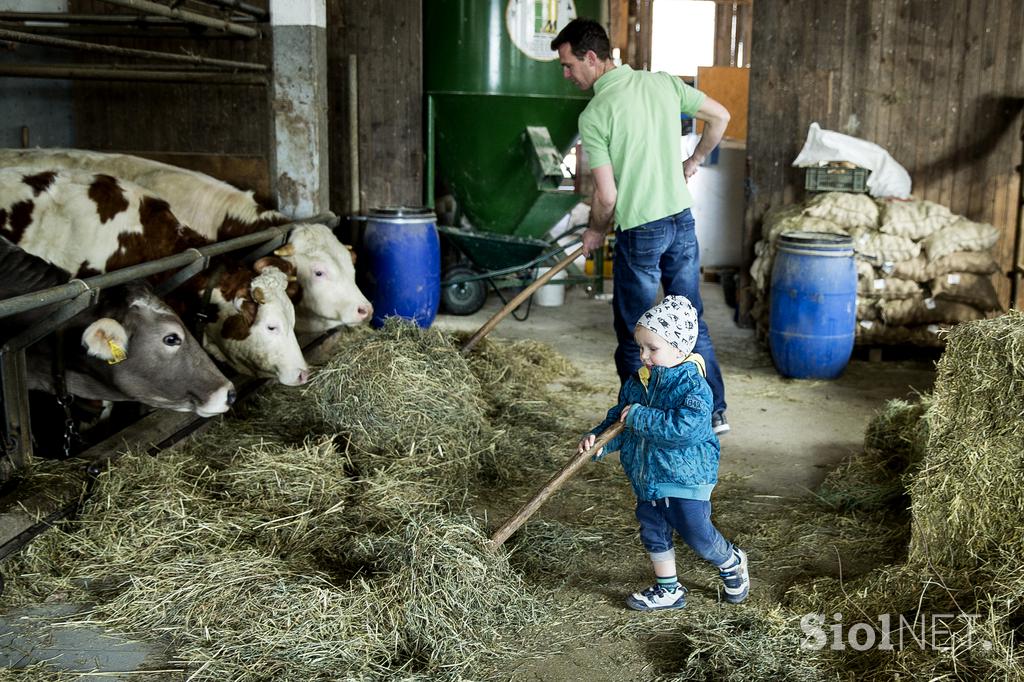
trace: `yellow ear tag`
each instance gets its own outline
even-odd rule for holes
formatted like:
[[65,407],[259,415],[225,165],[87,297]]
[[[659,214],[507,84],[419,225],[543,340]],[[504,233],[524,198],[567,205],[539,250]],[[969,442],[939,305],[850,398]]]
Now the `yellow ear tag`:
[[648,367],[643,366],[638,369],[638,376],[641,382],[645,389],[647,388],[650,376],[650,371]]
[[112,340],[107,339],[107,343],[112,356],[112,359],[107,360],[107,363],[111,365],[119,363],[127,359],[126,351],[120,346]]

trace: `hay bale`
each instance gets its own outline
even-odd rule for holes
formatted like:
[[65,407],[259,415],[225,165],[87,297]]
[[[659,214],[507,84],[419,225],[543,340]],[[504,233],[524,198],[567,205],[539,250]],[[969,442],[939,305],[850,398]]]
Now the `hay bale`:
[[995,319],[958,325],[948,336],[946,351],[939,362],[932,404],[928,414],[929,432],[925,459],[911,489],[914,522],[910,551],[912,560],[963,569],[974,568],[1009,550],[1020,560],[1024,558],[1024,490],[1020,483],[1024,478],[1024,373],[1024,315],[1015,311]]

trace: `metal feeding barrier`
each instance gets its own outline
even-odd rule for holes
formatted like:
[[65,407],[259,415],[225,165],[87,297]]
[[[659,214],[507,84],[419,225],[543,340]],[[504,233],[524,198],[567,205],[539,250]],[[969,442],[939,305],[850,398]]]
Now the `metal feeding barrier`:
[[[282,246],[293,228],[301,224],[318,223],[335,228],[339,219],[331,212],[254,233],[86,279],[73,279],[65,284],[0,301],[0,319],[33,309],[63,303],[56,311],[0,346],[0,393],[3,403],[3,450],[0,459],[0,484],[7,482],[14,474],[27,466],[33,456],[25,358],[25,348],[44,337],[96,301],[101,290],[160,273],[177,269],[176,273],[153,290],[160,296],[179,286],[208,266],[211,258],[228,253],[250,249],[240,260],[250,263]],[[147,452],[153,455],[185,438],[206,423],[207,419],[194,414],[171,413],[173,419],[163,419],[165,411],[157,410],[109,439],[85,451],[85,490],[54,501],[47,511],[31,514],[26,511],[0,514],[0,561],[4,560],[61,520],[75,515],[84,501],[89,498],[104,464],[115,457],[108,442],[149,442]],[[239,401],[266,383],[266,379],[248,378],[235,382]],[[329,332],[313,340],[304,350],[314,349],[328,338]],[[0,575],[0,594],[5,587]]]
[[197,249],[190,249],[174,255],[84,279],[73,279],[65,284],[0,301],[0,319],[31,310],[56,304],[63,304],[42,320],[14,336],[0,347],[0,394],[3,402],[2,441],[3,457],[0,461],[0,482],[6,481],[13,473],[27,465],[33,455],[31,430],[28,408],[27,369],[24,350],[29,346],[55,331],[76,315],[97,301],[99,293],[104,289],[172,270],[178,271],[154,290],[159,296],[165,295],[208,267],[211,258],[257,246],[242,257],[244,261],[252,262],[284,244],[294,226],[306,223],[337,224],[337,217],[328,213],[221,242],[215,242]]

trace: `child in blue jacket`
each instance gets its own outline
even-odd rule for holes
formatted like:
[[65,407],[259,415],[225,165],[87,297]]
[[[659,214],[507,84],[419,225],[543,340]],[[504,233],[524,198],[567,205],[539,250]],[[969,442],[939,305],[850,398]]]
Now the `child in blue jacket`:
[[627,606],[640,611],[684,607],[686,590],[677,580],[673,542],[673,529],[700,556],[718,567],[727,603],[740,603],[750,592],[746,554],[722,536],[711,522],[710,495],[717,481],[720,445],[711,428],[712,393],[703,375],[703,358],[692,353],[698,332],[697,311],[684,296],[669,296],[639,319],[633,335],[641,351],[642,366],[621,388],[617,405],[610,409],[605,420],[579,442],[579,453],[593,445],[597,435],[618,420],[627,427],[606,445],[608,451],[620,450],[620,460],[637,497],[636,515],[640,525],[640,538],[652,561],[656,580],[654,586],[628,596]]

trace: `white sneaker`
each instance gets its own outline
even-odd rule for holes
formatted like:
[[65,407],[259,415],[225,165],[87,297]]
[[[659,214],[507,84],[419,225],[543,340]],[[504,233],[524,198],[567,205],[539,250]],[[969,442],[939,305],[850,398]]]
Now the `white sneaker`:
[[733,555],[733,563],[724,568],[720,566],[720,576],[723,582],[724,600],[730,603],[736,604],[745,600],[749,593],[750,582],[749,580],[747,556],[743,550],[736,548]]
[[716,436],[721,436],[730,432],[731,429],[725,416],[724,412],[715,412],[712,416],[712,429]]
[[640,592],[634,593],[626,599],[626,605],[635,610],[645,611],[650,610],[683,608],[685,606],[687,589],[677,582],[675,591],[670,591],[658,585],[654,585]]

